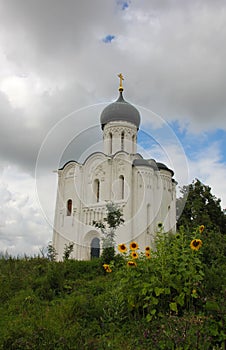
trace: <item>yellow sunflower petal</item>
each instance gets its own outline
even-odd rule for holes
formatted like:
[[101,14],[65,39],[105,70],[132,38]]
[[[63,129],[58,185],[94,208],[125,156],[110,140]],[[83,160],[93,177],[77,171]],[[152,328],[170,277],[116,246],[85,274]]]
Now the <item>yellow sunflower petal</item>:
[[199,227],[199,231],[201,234],[204,230],[205,226],[204,225],[200,225]]
[[196,251],[200,249],[202,245],[202,241],[199,239],[195,239],[193,240],[192,240],[190,244],[190,248],[193,250],[197,250]]
[[130,250],[137,250],[139,248],[137,242],[134,241],[130,243]]
[[133,251],[131,254],[131,256],[133,259],[137,259],[139,256],[137,252]]
[[128,261],[127,264],[129,266],[137,266],[136,262],[132,261]]
[[126,252],[127,250],[127,249],[126,245],[122,243],[123,244],[119,244],[118,246],[118,250],[122,253]]

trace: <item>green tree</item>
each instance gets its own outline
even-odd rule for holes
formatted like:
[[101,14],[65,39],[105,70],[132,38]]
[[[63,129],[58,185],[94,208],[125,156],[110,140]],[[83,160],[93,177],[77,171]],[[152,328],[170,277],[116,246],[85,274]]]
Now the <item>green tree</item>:
[[179,228],[182,225],[189,228],[194,229],[200,225],[204,225],[208,230],[216,230],[222,233],[226,233],[226,216],[223,211],[220,204],[221,200],[217,198],[211,192],[211,188],[207,185],[203,184],[200,180],[196,179],[189,185],[181,187],[181,197],[177,201],[177,212],[178,218],[177,223]]
[[69,242],[67,246],[67,244],[65,244],[63,258],[64,261],[69,259],[72,252],[73,252],[74,244],[73,242]]
[[52,242],[49,242],[47,249],[47,258],[52,261],[55,261],[57,257],[58,254],[57,253],[55,248],[52,244]]
[[93,221],[93,224],[95,227],[100,229],[102,234],[103,252],[102,256],[105,261],[105,263],[109,263],[114,257],[115,253],[115,240],[116,230],[120,225],[124,223],[124,219],[121,217],[123,216],[122,209],[120,209],[117,205],[112,202],[111,202],[106,205],[106,207],[107,213],[106,218],[103,219],[103,221]]

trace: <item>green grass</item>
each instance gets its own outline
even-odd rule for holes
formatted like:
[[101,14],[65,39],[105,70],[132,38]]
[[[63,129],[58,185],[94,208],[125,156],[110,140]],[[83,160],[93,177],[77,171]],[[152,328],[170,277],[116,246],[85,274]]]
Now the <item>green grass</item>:
[[87,350],[122,349],[126,350],[163,349],[225,349],[226,333],[225,335],[226,309],[225,300],[226,260],[223,254],[225,238],[212,244],[213,257],[209,257],[211,237],[202,237],[203,245],[201,252],[192,252],[189,246],[191,237],[181,233],[176,237],[160,237],[157,243],[158,248],[157,252],[152,252],[152,258],[147,260],[141,253],[135,268],[126,266],[127,258],[117,258],[111,265],[112,273],[106,273],[102,266],[103,260],[53,262],[44,258],[0,259],[0,349],[9,350],[63,349]]

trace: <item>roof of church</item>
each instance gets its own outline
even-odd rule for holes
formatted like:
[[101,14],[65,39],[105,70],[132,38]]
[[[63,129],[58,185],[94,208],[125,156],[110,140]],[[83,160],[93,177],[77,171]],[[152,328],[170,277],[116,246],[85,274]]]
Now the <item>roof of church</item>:
[[155,170],[164,170],[169,171],[172,175],[173,177],[174,173],[173,170],[169,169],[165,164],[158,162],[157,162],[153,159],[145,159],[141,158],[143,159],[136,159],[133,161],[133,165],[136,166],[142,166],[151,167]]
[[103,129],[106,124],[112,121],[124,121],[129,122],[136,125],[137,129],[139,129],[140,121],[140,115],[138,110],[132,105],[126,101],[125,101],[123,97],[122,90],[119,90],[120,94],[118,99],[114,102],[105,107],[101,114],[100,120],[102,128]]

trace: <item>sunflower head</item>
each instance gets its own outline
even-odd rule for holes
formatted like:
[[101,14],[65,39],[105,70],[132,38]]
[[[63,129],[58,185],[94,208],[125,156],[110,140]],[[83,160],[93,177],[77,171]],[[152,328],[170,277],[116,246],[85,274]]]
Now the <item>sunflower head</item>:
[[151,256],[150,252],[146,251],[145,254],[146,258],[150,259]]
[[146,252],[150,252],[150,247],[148,246],[146,246],[145,250]]
[[133,251],[131,252],[131,256],[133,259],[137,259],[139,255],[138,254],[137,252]]
[[110,267],[109,264],[103,264],[104,269],[106,270]]
[[199,231],[201,234],[204,230],[205,226],[204,225],[200,225],[199,227]]
[[130,243],[130,250],[137,250],[139,248],[137,243],[134,241]]
[[195,239],[193,240],[192,240],[190,244],[190,248],[193,250],[197,250],[196,251],[200,249],[202,245],[202,241],[199,239]]
[[105,271],[109,273],[109,272],[113,272],[112,271],[109,264],[103,264],[103,266],[105,270]]
[[118,246],[118,250],[122,253],[124,253],[128,250],[127,249],[126,245],[122,243],[123,244],[119,244]]
[[136,262],[132,261],[128,261],[127,264],[129,266],[136,267],[137,266]]

